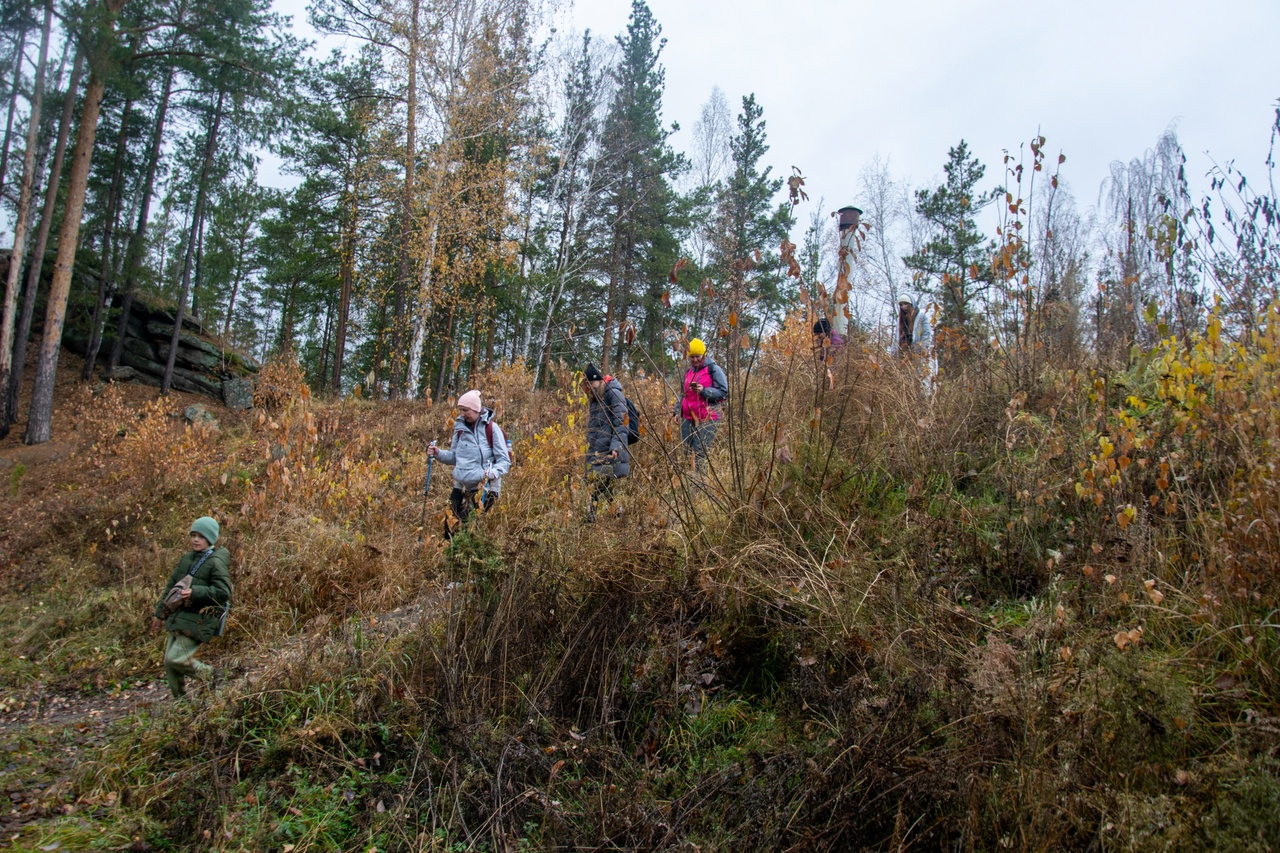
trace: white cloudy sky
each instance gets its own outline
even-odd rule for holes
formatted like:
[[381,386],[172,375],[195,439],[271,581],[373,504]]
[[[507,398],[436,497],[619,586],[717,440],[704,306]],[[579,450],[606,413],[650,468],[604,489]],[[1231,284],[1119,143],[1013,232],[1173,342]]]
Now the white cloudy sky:
[[[1211,162],[1232,159],[1260,178],[1280,87],[1280,0],[1073,0],[1057,3],[1003,0],[648,0],[668,42],[662,57],[667,76],[664,117],[683,126],[674,143],[683,150],[700,108],[718,84],[736,114],[742,95],[753,92],[764,109],[775,174],[787,174],[794,164],[806,175],[810,196],[836,208],[856,195],[858,171],[876,154],[888,159],[893,173],[920,185],[939,178],[948,148],[964,137],[997,183],[1003,149],[1014,149],[1041,131],[1051,154],[1066,153],[1063,175],[1084,208],[1095,201],[1111,160],[1139,157],[1174,122],[1187,155],[1195,195]],[[598,37],[611,38],[625,29],[631,0],[577,0],[555,16],[561,34],[590,28]],[[278,6],[305,29],[305,0],[277,0]]]
[[[742,95],[753,91],[764,109],[775,173],[798,165],[807,177],[811,197],[824,196],[833,207],[855,194],[858,171],[876,153],[889,159],[892,171],[921,185],[939,177],[948,148],[963,137],[988,168],[987,178],[998,178],[1003,148],[1013,149],[1041,131],[1051,152],[1067,154],[1063,172],[1084,207],[1093,202],[1111,161],[1141,155],[1175,121],[1195,182],[1211,166],[1206,151],[1219,160],[1232,159],[1260,175],[1280,86],[1280,0],[1073,0],[1051,4],[1032,0],[889,0],[648,0],[669,42],[663,55],[667,73],[666,117],[690,129],[714,84],[722,87],[736,113]],[[576,26],[611,35],[625,28],[630,0],[579,0],[569,14]]]

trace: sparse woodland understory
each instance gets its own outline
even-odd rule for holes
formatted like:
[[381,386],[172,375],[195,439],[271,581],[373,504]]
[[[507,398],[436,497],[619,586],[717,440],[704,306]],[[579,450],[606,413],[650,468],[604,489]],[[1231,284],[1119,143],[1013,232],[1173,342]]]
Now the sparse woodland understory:
[[[425,442],[445,435],[452,415],[437,405],[315,399],[290,362],[268,364],[254,412],[228,416],[218,432],[185,426],[151,390],[84,386],[61,414],[73,426],[64,458],[10,470],[2,557],[6,570],[4,693],[110,690],[159,675],[159,645],[144,619],[195,515],[217,515],[234,556],[235,608],[229,633],[206,650],[229,678],[185,707],[164,703],[112,727],[102,746],[85,751],[12,842],[23,849],[279,850],[1271,850],[1280,844],[1277,565],[1280,560],[1279,306],[1271,304],[1248,331],[1209,311],[1188,338],[1165,337],[1123,369],[1044,367],[1032,387],[1014,388],[1000,360],[974,357],[925,391],[916,368],[852,341],[831,363],[832,383],[813,368],[807,321],[790,321],[730,374],[733,398],[705,480],[684,466],[660,381],[631,378],[646,430],[615,511],[583,525],[583,398],[529,389],[527,372],[511,367],[479,382],[515,440],[516,466],[495,509],[447,547],[437,536],[448,483],[437,469],[421,527]],[[38,741],[7,728],[14,756],[39,756]]]
[[[0,523],[0,779],[13,807],[0,817],[0,844],[23,850],[260,851],[778,850],[1272,851],[1280,848],[1280,212],[1272,172],[1251,186],[1229,160],[1197,203],[1172,132],[1140,158],[1114,164],[1097,209],[1078,213],[1040,134],[1005,158],[998,189],[963,141],[950,149],[941,183],[912,190],[873,163],[837,227],[815,203],[800,248],[788,238],[807,198],[803,173],[771,177],[763,107],[745,94],[736,121],[718,89],[702,111],[689,157],[674,151],[663,109],[662,29],[641,0],[617,40],[540,43],[536,3],[320,0],[308,10],[314,26],[363,47],[314,64],[266,3],[102,2],[68,18],[54,2],[0,4],[0,56],[12,133],[0,161],[17,228],[0,324],[0,434]],[[64,321],[111,365],[135,299],[176,307],[165,374],[172,374],[185,311],[227,346],[265,356],[251,412],[218,412],[219,426],[187,425],[182,394],[106,383],[60,348]],[[105,704],[159,682],[162,644],[146,622],[195,516],[220,520],[235,588],[229,632],[200,652],[222,675],[188,704],[161,702],[103,716]],[[447,544],[439,536],[451,478],[439,465],[424,501],[427,442],[448,439],[456,393],[476,386],[516,444],[497,507]],[[642,437],[616,501],[589,525],[579,373],[589,359],[617,376],[642,413]],[[691,469],[670,410],[689,337],[705,337],[731,388],[707,474]],[[890,355],[901,297],[922,301],[936,328],[936,361]],[[286,193],[259,187],[255,151],[272,145],[301,183]],[[815,360],[812,328],[823,318],[847,333],[843,347]]]

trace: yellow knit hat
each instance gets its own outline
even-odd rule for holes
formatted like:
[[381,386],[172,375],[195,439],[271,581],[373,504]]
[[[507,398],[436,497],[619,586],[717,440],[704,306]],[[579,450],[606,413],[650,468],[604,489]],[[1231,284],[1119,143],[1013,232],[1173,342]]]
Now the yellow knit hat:
[[688,348],[688,355],[693,356],[703,356],[706,352],[706,347],[704,343],[701,339],[695,338],[690,340]]

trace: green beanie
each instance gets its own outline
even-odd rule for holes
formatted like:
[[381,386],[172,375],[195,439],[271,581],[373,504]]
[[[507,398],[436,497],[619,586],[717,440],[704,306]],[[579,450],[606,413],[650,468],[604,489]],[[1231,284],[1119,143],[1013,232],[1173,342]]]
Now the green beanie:
[[214,545],[219,537],[220,533],[220,528],[218,522],[210,516],[203,516],[192,522],[189,533],[197,533],[204,537],[208,542],[210,546]]

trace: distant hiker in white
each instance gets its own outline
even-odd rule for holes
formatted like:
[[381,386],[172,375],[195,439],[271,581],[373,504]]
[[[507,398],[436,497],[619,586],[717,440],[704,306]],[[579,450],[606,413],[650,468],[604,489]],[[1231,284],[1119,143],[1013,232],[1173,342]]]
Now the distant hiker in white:
[[916,301],[905,295],[898,299],[897,324],[897,331],[893,353],[901,358],[913,360],[918,366],[922,374],[926,389],[930,388],[937,371],[935,355],[933,349],[933,335],[927,312],[919,307]]

